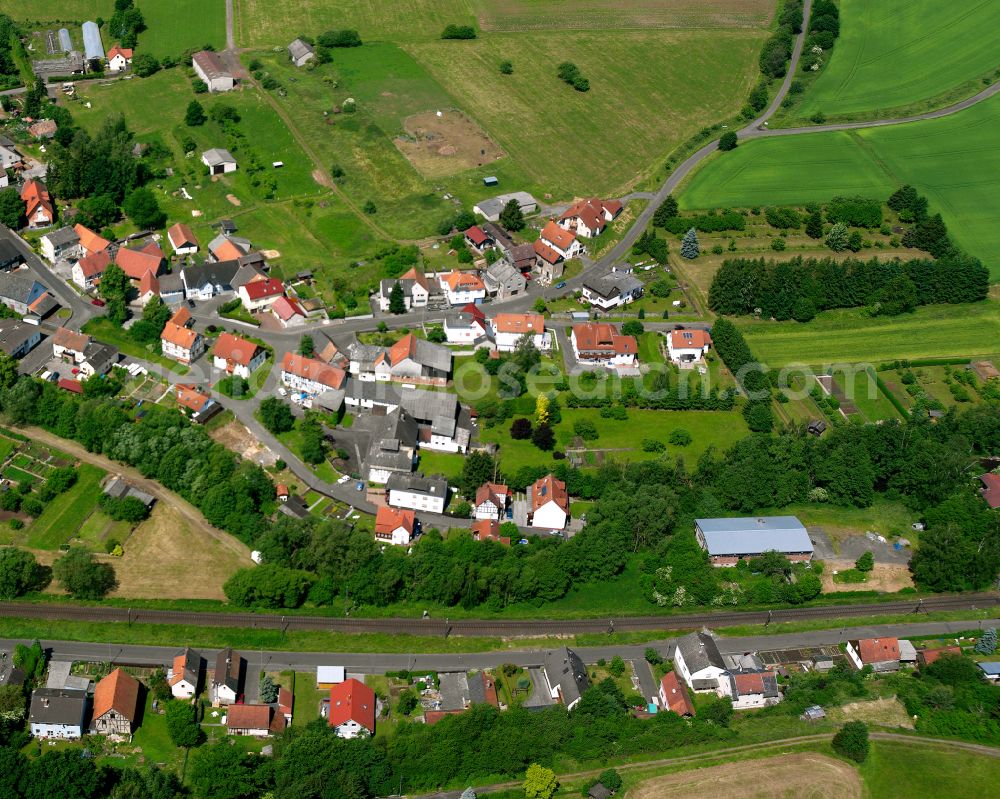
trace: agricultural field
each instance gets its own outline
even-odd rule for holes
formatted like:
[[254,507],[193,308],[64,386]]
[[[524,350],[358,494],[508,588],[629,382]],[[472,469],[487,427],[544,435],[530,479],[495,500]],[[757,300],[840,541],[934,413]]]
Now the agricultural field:
[[931,212],[940,211],[957,245],[981,259],[990,268],[993,281],[1000,281],[1000,231],[994,223],[992,210],[1000,181],[1000,154],[995,145],[995,132],[1000,121],[1000,99],[994,97],[956,114],[939,119],[862,130],[760,139],[744,143],[734,151],[714,157],[684,186],[679,203],[687,209],[800,204],[826,201],[839,194],[887,198],[896,187],[908,182],[928,197]]
[[949,799],[976,799],[991,794],[1000,778],[1000,760],[967,752],[937,749],[923,745],[917,749],[911,743],[873,742],[868,760],[859,768],[870,799],[894,799],[901,796],[913,796],[940,791],[943,779],[947,781],[946,793]]
[[794,114],[804,120],[821,111],[829,120],[884,118],[936,106],[973,94],[984,86],[980,78],[993,77],[1000,61],[990,36],[982,36],[982,31],[1000,29],[1000,4],[986,0],[955,0],[945,3],[929,0],[880,0],[876,4],[865,0],[840,0],[841,33],[826,66],[804,94]]
[[19,0],[0,0],[0,13],[6,14],[16,21],[21,20],[44,21],[56,20],[61,21],[77,21],[81,23],[86,20],[94,20],[98,16],[110,17],[114,7],[113,0],[41,0],[27,4]]
[[[985,364],[969,365],[927,365],[914,364],[907,368],[893,369],[879,372],[879,376],[896,399],[906,408],[912,408],[919,398],[926,397],[932,407],[945,408],[954,405],[962,406],[981,402],[985,395],[994,396],[1000,392],[1000,380],[988,376],[995,373],[996,367],[989,369],[991,362]],[[983,366],[988,377],[983,380]]]
[[168,55],[177,57],[190,48],[211,45],[218,50],[224,49],[226,44],[225,25],[225,0],[139,0],[136,4],[142,13],[147,29],[139,35],[136,53],[148,52],[157,57]]
[[859,309],[841,310],[824,312],[808,323],[736,320],[749,346],[760,361],[774,368],[795,365],[878,363],[897,359],[990,356],[1000,351],[1000,303],[988,300],[978,304],[951,306],[925,306],[906,316],[865,318]]
[[28,547],[39,549],[57,549],[73,538],[96,507],[101,494],[100,482],[107,475],[103,470],[88,464],[81,464],[77,470],[77,480],[74,485],[48,503],[40,516],[30,524],[27,530],[26,543]]

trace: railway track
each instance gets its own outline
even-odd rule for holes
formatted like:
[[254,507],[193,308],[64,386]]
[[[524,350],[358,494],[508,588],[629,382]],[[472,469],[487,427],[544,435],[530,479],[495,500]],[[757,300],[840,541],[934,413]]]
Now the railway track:
[[322,631],[344,633],[383,633],[440,636],[520,637],[639,631],[676,631],[706,626],[716,628],[729,626],[815,620],[837,620],[860,616],[903,615],[937,611],[986,609],[1000,606],[1000,593],[980,593],[868,604],[815,606],[764,611],[726,611],[671,615],[562,620],[538,619],[511,620],[411,618],[347,618],[318,616],[144,609],[7,602],[0,603],[0,618],[7,618],[128,624],[138,623],[250,629],[275,629],[283,631]]

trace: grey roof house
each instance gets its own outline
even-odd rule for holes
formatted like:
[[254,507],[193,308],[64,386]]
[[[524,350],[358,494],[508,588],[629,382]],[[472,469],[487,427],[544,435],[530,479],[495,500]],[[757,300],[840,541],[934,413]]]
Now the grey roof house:
[[727,666],[714,637],[706,631],[690,633],[677,640],[673,661],[675,669],[690,687],[696,691],[717,690],[719,681],[727,672]]
[[805,528],[795,516],[775,516],[771,517],[755,517],[695,519],[695,531],[698,542],[708,553],[714,566],[732,566],[742,559],[758,556],[769,551],[776,551],[796,562],[810,562],[813,552],[813,545]]
[[207,262],[182,269],[180,273],[186,299],[209,299],[218,294],[233,291],[233,281],[240,270],[240,264],[236,259],[216,262]]
[[87,690],[39,688],[32,692],[29,715],[30,733],[37,738],[79,739],[83,734],[88,702]]
[[513,265],[504,259],[490,265],[486,270],[483,276],[483,280],[488,294],[495,296],[499,299],[503,299],[523,293],[526,288],[527,282],[522,273]]
[[547,651],[544,658],[542,669],[549,688],[551,698],[560,701],[570,711],[579,701],[582,695],[590,686],[586,668],[579,656],[571,649],[564,647],[559,649]]
[[587,300],[591,305],[602,310],[606,310],[626,304],[641,297],[643,293],[643,283],[633,276],[624,272],[611,272],[600,277],[585,280],[582,287],[583,298]]
[[18,359],[23,357],[41,341],[41,334],[39,326],[28,324],[18,319],[0,319],[0,349],[13,358]]
[[311,45],[299,38],[297,38],[289,44],[287,48],[290,58],[296,67],[302,67],[309,61],[315,57],[314,49]]

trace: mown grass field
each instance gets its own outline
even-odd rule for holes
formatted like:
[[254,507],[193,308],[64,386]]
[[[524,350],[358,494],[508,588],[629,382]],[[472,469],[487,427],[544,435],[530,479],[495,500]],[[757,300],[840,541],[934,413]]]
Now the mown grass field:
[[139,36],[137,52],[148,52],[158,57],[166,55],[178,56],[189,48],[210,44],[220,51],[226,46],[225,23],[225,0],[138,0],[137,5],[143,14],[147,29]]
[[30,526],[27,532],[26,545],[32,548],[47,549],[56,549],[72,537],[95,508],[100,495],[100,482],[106,473],[97,467],[83,463],[78,469],[78,475],[76,483],[64,493],[57,496],[47,505],[42,513]]
[[992,0],[877,0],[841,0],[841,34],[833,50],[829,63],[802,99],[798,115],[806,118],[821,110],[830,119],[841,117],[864,118],[884,117],[893,110],[936,98],[960,87],[969,95],[981,88],[980,77],[1000,67],[1000,58],[993,38],[983,32],[1000,29],[1000,5]]
[[992,794],[1000,777],[1000,760],[960,751],[936,749],[927,745],[916,750],[912,744],[886,742],[874,742],[869,757],[860,769],[870,799],[895,799],[899,797],[939,793],[953,799],[978,799]]
[[942,357],[970,357],[995,354],[1000,348],[1000,304],[989,300],[978,304],[927,306],[905,316],[866,319],[858,309],[824,312],[808,323],[737,320],[749,346],[759,360],[772,367],[800,364],[809,365],[871,363],[876,365],[882,361]]
[[26,3],[21,0],[0,0],[0,13],[6,14],[17,20],[46,21],[44,20],[77,21],[96,20],[97,16],[110,17],[114,7],[114,3],[107,0],[40,0],[36,2]]
[[996,226],[994,209],[1000,184],[1000,150],[996,146],[996,131],[1000,122],[1000,99],[995,96],[964,111],[939,119],[856,131],[824,133],[761,139],[741,144],[735,151],[714,157],[682,190],[681,203],[684,208],[740,207],[829,201],[834,195],[857,194],[885,199],[900,184],[910,183],[928,197],[932,212],[940,210],[956,243],[979,258],[990,268],[993,281],[1000,280],[1000,227]]

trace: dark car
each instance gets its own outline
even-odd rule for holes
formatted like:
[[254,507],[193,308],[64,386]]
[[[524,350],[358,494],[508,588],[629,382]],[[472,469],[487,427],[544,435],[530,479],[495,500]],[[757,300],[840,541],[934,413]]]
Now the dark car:
[[107,304],[102,299],[96,298],[91,300],[91,304],[98,307],[103,307]]
[[189,308],[194,309],[196,306],[194,301],[188,298],[187,303],[187,304]]

